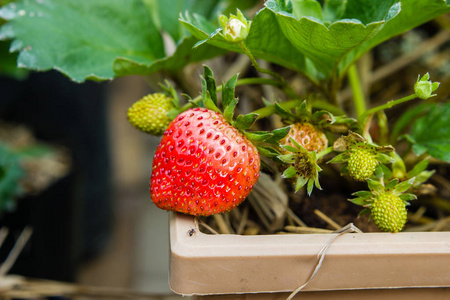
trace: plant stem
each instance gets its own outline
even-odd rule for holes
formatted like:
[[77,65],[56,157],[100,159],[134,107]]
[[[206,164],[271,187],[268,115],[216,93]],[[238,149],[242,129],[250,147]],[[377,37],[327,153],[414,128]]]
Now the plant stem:
[[243,42],[240,42],[239,44],[244,53],[248,56],[251,61],[252,64],[258,72],[270,75],[280,83],[280,87],[283,91],[287,95],[292,98],[298,98],[298,96],[297,95],[287,83],[283,77],[277,73],[267,69],[262,68],[258,63],[255,58],[247,47]]
[[[259,109],[253,112],[259,115],[257,119],[265,118],[275,113],[276,111],[275,104],[274,104]],[[296,99],[294,100],[287,101],[285,102],[279,103],[280,106],[287,110],[288,110],[300,105],[300,104],[304,101],[300,99]]]
[[379,111],[391,108],[394,106],[413,99],[417,98],[416,94],[412,94],[410,95],[397,100],[391,100],[384,104],[370,109],[365,111],[362,115],[359,116],[358,120],[362,122],[364,122],[367,117]]
[[356,63],[355,63],[349,67],[348,72],[348,77],[352,91],[353,95],[353,99],[357,116],[360,117],[359,116],[363,115],[367,108],[366,109],[366,104],[358,72],[356,65]]

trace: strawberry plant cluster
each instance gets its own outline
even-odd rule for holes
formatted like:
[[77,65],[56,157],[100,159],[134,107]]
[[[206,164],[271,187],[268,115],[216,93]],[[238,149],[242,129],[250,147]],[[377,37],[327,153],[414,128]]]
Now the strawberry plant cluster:
[[[0,37],[13,40],[11,50],[20,50],[17,63],[30,69],[57,68],[77,82],[87,79],[103,80],[131,74],[147,74],[164,71],[169,78],[159,91],[143,97],[130,107],[127,113],[128,119],[135,128],[161,138],[153,159],[150,182],[151,199],[159,208],[197,216],[206,216],[229,213],[249,197],[263,173],[283,188],[286,194],[305,199],[322,190],[322,178],[338,181],[348,188],[348,205],[362,206],[361,214],[368,214],[380,231],[398,232],[403,230],[407,221],[409,202],[426,193],[427,182],[434,173],[428,163],[443,164],[450,162],[450,104],[445,101],[433,102],[440,84],[431,80],[429,73],[419,75],[416,82],[409,82],[409,95],[374,103],[364,94],[356,62],[376,46],[389,39],[449,12],[450,6],[443,0],[396,0],[375,2],[354,0],[344,1],[287,0],[245,1],[237,6],[229,1],[212,1],[208,4],[197,1],[177,1],[179,12],[160,1],[118,1],[95,0],[77,7],[70,1],[46,0],[25,6],[26,1],[17,1],[0,8],[0,16],[8,22],[0,28]],[[203,66],[200,95],[193,94],[179,83],[179,79],[186,65],[219,56],[229,60],[239,53],[253,66],[245,75],[237,74],[219,84],[208,62]],[[58,28],[54,36],[60,42],[42,44],[30,24],[30,15],[52,16],[56,11],[70,18],[91,6],[104,7],[107,1],[109,15],[131,13],[137,22],[125,22],[126,18],[116,18],[108,26],[104,15],[92,9],[92,18],[68,37],[57,36],[68,27],[51,18],[38,19],[42,26]],[[239,87],[257,86],[260,90],[269,87],[277,90],[270,98],[260,97],[250,105],[242,104],[247,98]],[[84,44],[89,36],[97,33],[102,37],[87,47],[73,49],[72,45]],[[352,100],[344,103],[339,95],[346,83],[352,92]],[[175,51],[168,56],[162,32],[174,42]],[[408,108],[406,112],[389,120],[389,112],[399,107]],[[114,38],[100,34],[103,27],[119,34]],[[92,64],[73,64],[84,57],[90,57]],[[51,59],[40,56],[43,52],[59,54]],[[299,89],[294,84],[297,78],[305,84]]]

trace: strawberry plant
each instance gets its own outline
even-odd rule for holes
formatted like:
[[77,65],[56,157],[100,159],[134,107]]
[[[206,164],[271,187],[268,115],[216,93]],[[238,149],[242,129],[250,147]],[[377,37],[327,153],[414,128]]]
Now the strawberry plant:
[[[429,32],[448,32],[450,5],[445,0],[397,0],[375,1],[300,0],[234,1],[189,1],[101,0],[81,1],[55,0],[35,1],[19,0],[0,7],[0,16],[5,22],[0,28],[0,39],[10,42],[9,51],[18,52],[17,66],[38,71],[56,69],[78,83],[87,80],[108,80],[132,74],[147,75],[157,72],[166,76],[167,80],[160,90],[139,100],[124,113],[135,128],[152,135],[163,136],[154,156],[150,184],[151,199],[160,208],[198,216],[220,215],[230,222],[248,213],[246,198],[261,200],[265,196],[258,192],[260,174],[264,173],[265,183],[278,186],[289,199],[290,206],[286,208],[286,221],[305,226],[303,220],[313,220],[310,207],[322,207],[329,213],[343,203],[334,203],[331,195],[338,193],[346,199],[345,210],[355,211],[356,206],[362,206],[361,215],[368,214],[380,231],[398,232],[407,226],[409,202],[418,198],[422,206],[428,206],[427,199],[448,213],[448,199],[442,200],[428,181],[434,176],[444,182],[450,159],[450,108],[448,101],[448,79],[441,85],[434,80],[437,72],[416,68],[412,77],[388,78],[370,94],[358,67],[372,54],[375,62],[380,62],[387,41],[398,42],[398,37],[434,19],[440,20],[426,28]],[[250,201],[256,218],[268,230],[273,200],[265,199],[265,207]],[[193,75],[185,70],[200,62],[205,62],[198,90],[191,86]],[[240,67],[241,74],[229,74],[235,65],[242,65],[242,56],[251,68]],[[212,57],[223,62],[214,72]],[[391,95],[386,92],[400,85],[401,89]],[[414,212],[413,219],[422,217]],[[354,223],[355,219],[342,218]]]

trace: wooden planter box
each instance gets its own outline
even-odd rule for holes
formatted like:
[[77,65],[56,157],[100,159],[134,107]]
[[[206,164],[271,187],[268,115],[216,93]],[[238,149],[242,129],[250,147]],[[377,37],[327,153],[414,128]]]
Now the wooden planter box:
[[[309,279],[318,261],[318,253],[322,248],[335,234],[304,234],[243,236],[237,235],[210,235],[195,230],[194,217],[172,213],[170,221],[170,286],[175,293],[185,295],[220,295],[261,293],[249,299],[262,299],[263,294],[270,295],[270,299],[285,299],[287,294],[295,290]],[[335,240],[329,247],[321,268],[314,279],[301,291],[299,296],[322,293],[326,294],[331,291],[345,293],[357,290],[360,298],[364,292],[377,293],[385,297],[383,290],[393,295],[408,294],[409,300],[419,296],[424,299],[424,295],[431,294],[435,296],[443,294],[449,296],[450,278],[450,232],[429,232],[425,233],[346,233]]]

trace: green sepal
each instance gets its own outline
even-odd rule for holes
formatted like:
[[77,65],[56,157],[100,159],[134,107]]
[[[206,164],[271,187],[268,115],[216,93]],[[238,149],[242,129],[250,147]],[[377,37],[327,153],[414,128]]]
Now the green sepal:
[[295,148],[297,148],[297,151],[296,152],[308,154],[310,153],[300,144],[294,139],[291,137],[289,138],[292,143],[293,143]]
[[389,180],[393,177],[392,172],[387,166],[383,164],[379,164],[377,167],[378,168],[380,168],[383,173],[383,176],[385,180]]
[[370,209],[368,208],[364,208],[359,214],[359,216],[365,215],[369,213],[370,213]]
[[225,106],[224,107],[224,111],[223,115],[226,121],[232,124],[233,123],[234,111],[238,101],[237,99],[233,99]]
[[227,110],[227,107],[232,104],[235,99],[235,88],[238,76],[238,73],[231,78],[229,79],[225,85],[223,85],[222,92],[222,101],[224,109],[225,110]]
[[295,162],[295,155],[293,154],[285,154],[283,155],[279,155],[278,158],[283,162],[287,164],[291,164]]
[[377,181],[371,179],[367,179],[367,184],[368,182],[369,189],[375,192],[380,193],[384,191],[384,187],[383,184]]
[[210,94],[208,90],[207,89],[207,83],[205,78],[203,78],[202,81],[202,99],[204,107],[206,108],[214,111],[220,113],[220,110],[217,106],[212,99]]
[[[316,174],[315,178],[314,179],[314,183],[317,189],[318,188],[320,190],[322,190],[321,186],[319,182],[319,179],[318,174]],[[317,166],[318,170],[317,170],[318,172],[316,173],[320,172],[323,169],[319,169],[321,168]]]
[[306,178],[299,176],[296,182],[295,187],[295,192],[297,192],[308,182],[308,178]]
[[294,177],[297,173],[297,172],[294,166],[291,166],[285,170],[281,176],[283,178],[290,178]]
[[411,179],[402,182],[395,186],[394,191],[396,193],[401,194],[399,193],[404,193],[406,191],[413,185],[415,178],[411,178]]
[[390,156],[383,153],[378,152],[376,156],[377,160],[383,164],[392,163],[394,162],[394,159]]
[[272,137],[271,133],[265,132],[255,132],[257,131],[251,132],[246,132],[248,131],[244,132],[244,135],[249,139],[256,142],[264,142]]
[[412,170],[407,173],[407,178],[411,178],[416,176],[418,175],[427,168],[429,163],[429,159],[428,158],[421,161],[414,166]]
[[241,130],[246,130],[250,128],[256,121],[259,115],[255,113],[249,113],[249,114],[237,116],[236,120],[233,125],[237,128]]
[[340,172],[341,175],[348,175],[347,164],[343,164],[341,169]]
[[409,193],[405,193],[398,196],[398,197],[404,201],[406,202],[416,200],[417,198],[417,196],[413,194]]
[[176,108],[172,108],[174,109],[170,109],[166,114],[167,117],[172,120],[176,118],[180,113],[180,110]]
[[368,198],[358,197],[359,198],[350,199],[348,200],[357,205],[364,206],[368,204],[368,200],[369,200]]
[[282,128],[276,129],[271,132],[272,136],[270,139],[266,140],[267,143],[270,143],[278,146],[279,145],[278,141],[279,141],[288,135],[289,132],[291,128],[291,126],[287,126]]
[[274,104],[274,105],[276,113],[281,116],[284,120],[291,123],[295,121],[296,120],[296,116],[285,109],[277,103]]
[[380,164],[377,164],[375,168],[374,175],[377,178],[383,178],[384,176],[384,174]]
[[352,194],[352,195],[356,196],[360,198],[365,198],[366,200],[371,198],[372,197],[372,193],[369,191],[359,191]]
[[269,158],[278,158],[281,154],[280,152],[273,148],[269,147],[259,146],[258,145],[256,146],[260,154],[261,155],[262,155]]
[[207,65],[203,65],[204,71],[204,72],[203,78],[205,79],[206,87],[206,88],[210,95],[211,99],[216,106],[217,106],[217,93],[216,95],[217,88],[215,79],[212,71]]
[[429,179],[435,172],[435,170],[432,170],[428,171],[423,171],[416,176],[415,175],[416,180],[414,182],[414,186],[418,186],[420,185]]
[[327,162],[328,163],[344,163],[348,158],[348,154],[344,152],[344,153],[339,154]]
[[310,196],[314,187],[314,180],[311,180],[311,178],[308,182],[307,187],[307,192],[309,196]]
[[333,124],[336,120],[334,116],[330,112],[323,110],[322,110],[314,113],[312,116],[313,123],[318,124],[319,126],[327,124],[328,125],[329,125]]
[[298,149],[292,146],[288,145],[280,145],[282,148],[290,152],[294,153],[298,153],[299,151]]
[[180,107],[180,103],[178,95],[176,91],[173,86],[172,86],[168,80],[165,80],[164,84],[161,83],[159,84],[162,89],[170,96],[171,100],[171,102],[175,108],[179,108]]
[[396,177],[395,179],[392,180],[387,183],[385,187],[386,190],[391,190],[395,188],[399,181]]

